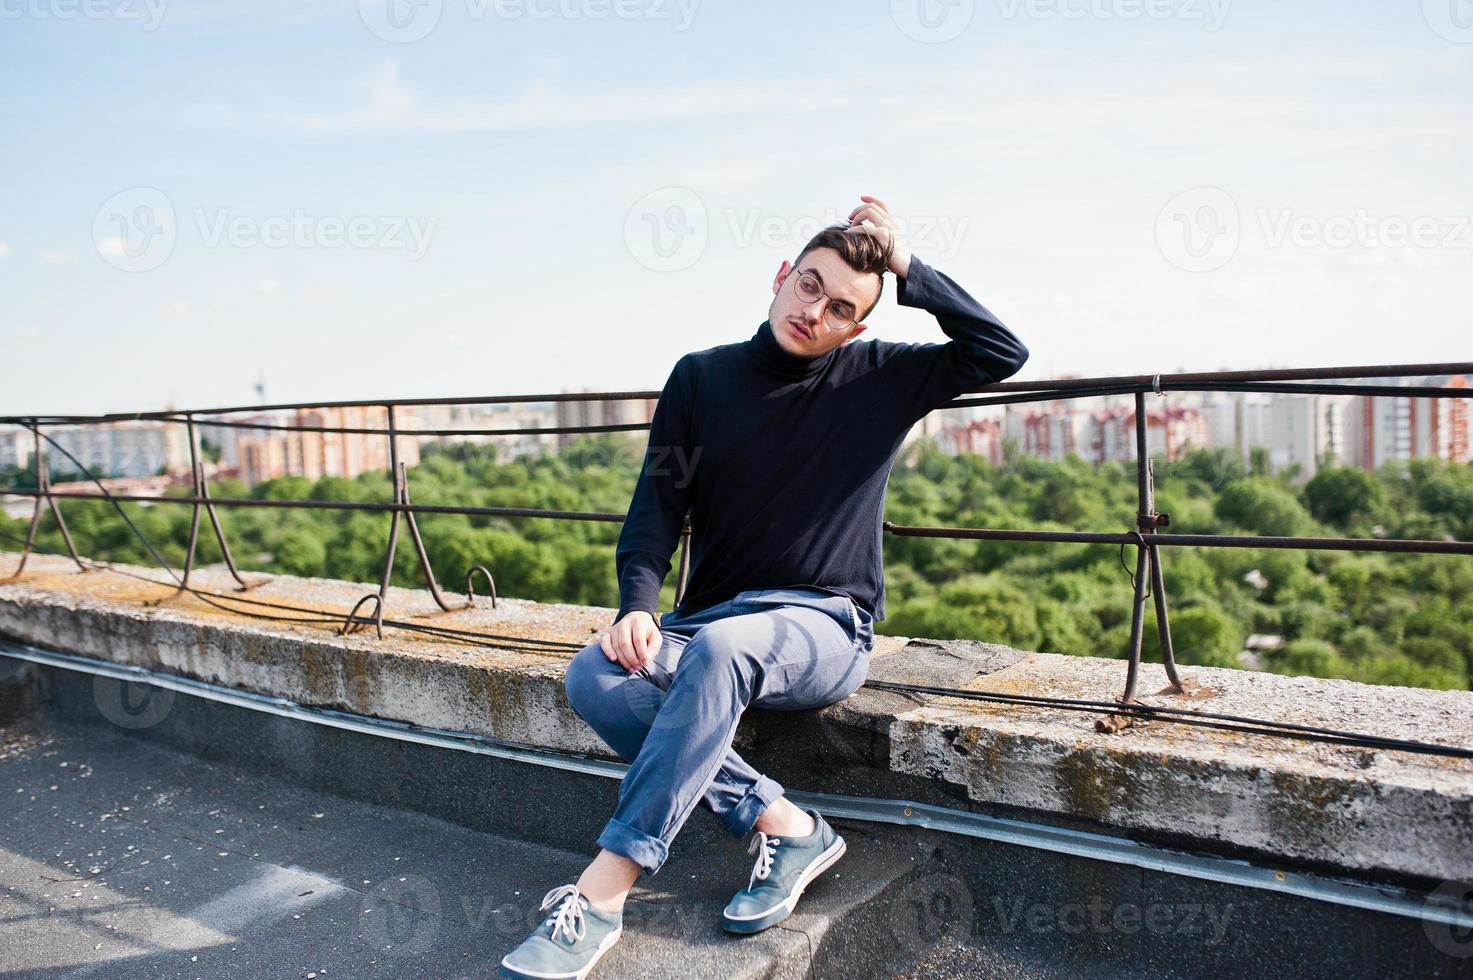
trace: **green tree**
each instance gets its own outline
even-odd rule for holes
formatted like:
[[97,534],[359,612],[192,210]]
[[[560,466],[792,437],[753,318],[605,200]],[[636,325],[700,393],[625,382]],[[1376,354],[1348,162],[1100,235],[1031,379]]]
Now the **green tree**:
[[1301,639],[1289,642],[1282,647],[1267,654],[1265,666],[1273,672],[1293,676],[1310,676],[1326,678],[1351,676],[1351,668],[1331,643],[1316,639]]
[[1317,520],[1340,527],[1348,527],[1353,521],[1374,516],[1385,505],[1385,491],[1381,484],[1372,474],[1360,469],[1336,468],[1320,470],[1304,487],[1303,493],[1310,512]]
[[327,561],[327,546],[319,532],[310,528],[300,528],[289,532],[283,537],[274,554],[276,565],[282,574],[309,577],[321,577],[326,569]]
[[1270,536],[1298,536],[1308,533],[1312,526],[1310,517],[1293,493],[1273,481],[1260,476],[1255,476],[1234,481],[1226,486],[1217,501],[1216,512],[1220,518],[1252,533]]

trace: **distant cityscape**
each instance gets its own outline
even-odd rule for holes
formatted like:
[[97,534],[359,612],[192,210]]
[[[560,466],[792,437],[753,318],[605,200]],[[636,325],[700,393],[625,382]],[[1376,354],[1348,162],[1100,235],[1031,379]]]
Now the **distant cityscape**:
[[[1175,461],[1193,449],[1227,448],[1248,464],[1255,450],[1264,450],[1271,473],[1288,470],[1301,483],[1327,465],[1375,470],[1390,460],[1432,457],[1463,464],[1470,463],[1469,399],[1246,392],[1173,392],[1164,397],[1147,395],[1147,442],[1151,456]],[[973,453],[1001,466],[1008,442],[1022,455],[1058,460],[1073,454],[1094,465],[1135,459],[1135,415],[1131,397],[1058,401],[1001,407],[938,409],[913,428],[906,441],[929,436],[944,453]],[[652,419],[654,399],[401,407],[396,410],[399,457],[407,466],[417,465],[425,443],[472,445],[503,463],[522,456],[560,452],[585,434],[548,431],[566,427],[641,424]],[[209,479],[237,478],[249,486],[284,476],[353,478],[364,472],[388,472],[388,440],[375,434],[200,426]],[[57,425],[44,431],[92,471],[107,478],[111,490],[149,495],[189,481],[189,453],[186,427],[172,422],[130,420],[97,425]],[[235,414],[226,421],[255,425],[385,429],[385,409],[369,406]],[[30,465],[34,437],[24,428],[7,426],[0,434],[0,470]],[[44,448],[55,489],[96,490],[90,483],[65,486],[75,467],[52,447]],[[1381,384],[1470,388],[1466,375],[1384,380]],[[22,498],[9,498],[5,509],[19,515],[31,505]],[[529,429],[521,434],[484,435],[474,429]],[[645,434],[635,429],[628,436],[643,441]]]
[[[1194,448],[1232,449],[1247,465],[1255,449],[1266,449],[1269,469],[1276,473],[1296,467],[1293,478],[1300,483],[1310,480],[1323,465],[1375,470],[1390,460],[1434,457],[1457,463],[1470,463],[1469,401],[1462,398],[1244,392],[1171,392],[1166,396],[1146,395],[1147,446],[1151,457],[1175,460]],[[948,453],[973,452],[999,465],[1005,442],[1012,440],[1023,455],[1060,460],[1072,453],[1093,464],[1135,459],[1135,414],[1131,398],[1054,401],[1020,406],[960,425],[930,417],[924,422]],[[1388,379],[1366,382],[1385,386],[1470,388],[1465,375]]]

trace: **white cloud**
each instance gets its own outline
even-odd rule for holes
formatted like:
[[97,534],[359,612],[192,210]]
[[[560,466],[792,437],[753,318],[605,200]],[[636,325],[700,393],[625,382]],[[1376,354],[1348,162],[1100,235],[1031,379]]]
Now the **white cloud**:
[[70,251],[54,249],[44,249],[38,253],[38,257],[41,262],[48,264],[62,264],[75,262],[78,258],[77,254]]
[[220,100],[196,104],[187,115],[193,124],[319,135],[408,132],[448,133],[660,121],[788,112],[799,98],[812,113],[859,111],[870,114],[899,110],[907,100],[902,94],[876,95],[872,89],[829,79],[791,79],[615,89],[600,84],[577,90],[538,80],[511,98],[486,100],[427,98],[401,82],[398,64],[390,59],[375,72],[347,84],[345,103],[336,107],[306,107],[283,98],[265,109],[242,108]]
[[9,256],[11,250],[8,244],[4,242],[0,242],[0,258],[4,258]]
[[259,280],[256,285],[256,289],[260,292],[269,295],[278,292],[281,284],[277,281],[269,278]]
[[239,27],[243,25],[251,29],[269,29],[318,22],[352,10],[356,5],[353,0],[191,0],[191,3],[171,6],[168,13],[168,21],[173,24],[221,25]]
[[[592,78],[581,86],[564,84],[565,68],[558,62],[539,62],[542,75],[513,96],[497,99],[449,98],[415,89],[402,79],[398,63],[390,58],[373,72],[341,84],[338,104],[305,104],[295,94],[200,102],[188,109],[187,120],[198,125],[312,135],[367,133],[448,133],[695,120],[757,115],[799,123],[792,108],[799,104],[815,115],[855,113],[859,119],[886,119],[886,125],[933,135],[941,125],[953,127],[954,139],[971,140],[991,153],[1001,149],[988,131],[998,126],[1019,127],[1034,137],[1022,151],[1070,143],[1078,126],[1107,133],[1118,142],[1121,125],[1138,126],[1144,117],[1160,123],[1140,136],[1146,142],[1172,140],[1176,120],[1214,121],[1223,126],[1287,125],[1367,113],[1405,133],[1449,137],[1473,135],[1473,124],[1451,99],[1389,99],[1373,93],[1386,77],[1452,65],[1421,52],[1347,56],[1328,54],[1290,58],[1232,57],[1165,62],[1153,59],[1136,65],[1072,60],[1047,50],[1004,49],[988,52],[967,69],[894,72],[879,93],[857,65],[854,76],[743,78],[691,84],[613,87]],[[873,152],[874,131],[862,126],[833,132]]]
[[189,303],[183,299],[175,299],[169,305],[169,309],[173,312],[182,314],[187,313],[190,309]]

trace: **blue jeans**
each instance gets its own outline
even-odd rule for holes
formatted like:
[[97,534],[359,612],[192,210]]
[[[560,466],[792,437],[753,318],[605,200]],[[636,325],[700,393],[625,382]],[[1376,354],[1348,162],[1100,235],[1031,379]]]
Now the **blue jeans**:
[[779,783],[753,770],[731,747],[739,719],[749,705],[781,711],[813,709],[839,701],[856,691],[867,677],[873,645],[873,618],[844,594],[806,587],[743,591],[731,599],[684,616],[668,613],[660,620],[661,644],[653,659],[636,673],[607,658],[598,642],[587,646],[571,659],[564,684],[571,707],[630,766],[621,783],[618,806],[596,843],[637,863],[652,876],[667,859],[669,846],[697,803],[706,804],[734,837],[746,836],[762,811],[784,793]]

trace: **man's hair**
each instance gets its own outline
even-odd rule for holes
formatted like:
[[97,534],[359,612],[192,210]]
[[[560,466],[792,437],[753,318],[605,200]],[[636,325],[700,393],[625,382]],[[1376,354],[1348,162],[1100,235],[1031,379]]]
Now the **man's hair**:
[[795,267],[812,251],[819,248],[830,248],[837,252],[847,265],[857,272],[876,274],[879,280],[879,287],[874,302],[855,319],[862,320],[877,306],[883,293],[885,274],[893,251],[893,244],[883,244],[871,234],[847,231],[848,225],[828,226],[819,232],[804,246],[794,263]]

